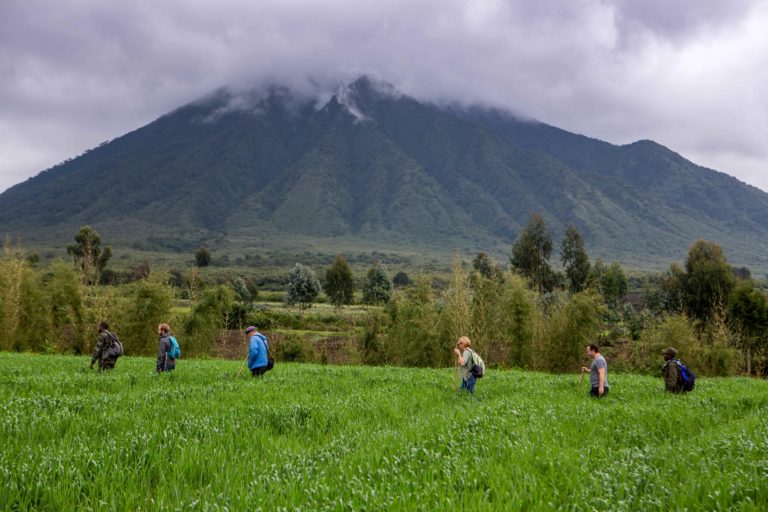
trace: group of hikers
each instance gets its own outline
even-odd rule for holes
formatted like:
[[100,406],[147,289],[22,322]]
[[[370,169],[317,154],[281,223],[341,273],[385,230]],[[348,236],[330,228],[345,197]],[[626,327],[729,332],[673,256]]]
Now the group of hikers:
[[[465,336],[461,336],[458,340],[454,350],[457,368],[462,380],[460,390],[465,390],[473,395],[477,379],[482,377],[485,372],[485,365],[481,357],[471,349],[471,340]],[[664,379],[666,392],[674,393],[684,393],[692,390],[694,386],[695,376],[677,357],[677,350],[671,347],[664,350],[662,354],[665,362],[661,371]],[[586,348],[586,355],[592,359],[591,367],[581,366],[582,378],[585,373],[590,373],[590,395],[597,398],[605,397],[609,393],[610,387],[607,376],[607,363],[597,344],[589,344]]]
[[[465,390],[473,395],[477,379],[482,378],[485,372],[485,364],[481,357],[471,348],[471,340],[466,336],[462,336],[458,340],[454,350],[457,371],[461,378],[460,390]],[[247,366],[253,377],[260,377],[274,367],[274,360],[269,351],[269,342],[266,336],[258,331],[255,326],[251,325],[244,330],[249,343],[248,356],[242,365]],[[673,393],[683,393],[693,390],[695,375],[677,357],[677,351],[671,347],[662,352],[665,361],[662,370],[666,391]],[[100,370],[110,370],[114,368],[118,357],[123,353],[122,345],[116,335],[109,331],[109,325],[102,321],[98,327],[98,339],[91,359],[90,368],[98,361]],[[590,395],[599,398],[606,397],[610,389],[607,374],[607,363],[596,344],[589,344],[586,348],[586,355],[592,359],[591,367],[581,366],[581,372],[590,374]],[[159,373],[173,371],[176,367],[176,361],[180,356],[180,348],[167,323],[162,323],[157,326],[158,340],[158,350],[155,370]]]
[[[98,325],[98,337],[89,368],[94,369],[94,364],[98,362],[100,372],[114,369],[117,360],[123,353],[123,347],[117,336],[109,330],[109,324],[103,321]],[[248,358],[244,361],[253,377],[259,377],[274,367],[274,360],[269,352],[269,343],[265,335],[258,332],[255,326],[251,325],[245,329],[245,333],[249,340],[249,347]],[[176,361],[181,354],[178,342],[172,334],[169,324],[161,322],[156,329],[159,337],[155,372],[172,372],[176,367]]]

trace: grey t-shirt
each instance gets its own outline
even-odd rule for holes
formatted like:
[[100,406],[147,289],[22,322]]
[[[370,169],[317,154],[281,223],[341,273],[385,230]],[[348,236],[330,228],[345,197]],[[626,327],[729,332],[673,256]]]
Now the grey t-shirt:
[[591,365],[590,380],[590,385],[594,388],[599,387],[599,369],[602,368],[605,370],[605,374],[604,387],[607,388],[609,387],[607,376],[607,364],[605,359],[601,354],[598,357],[594,359]]

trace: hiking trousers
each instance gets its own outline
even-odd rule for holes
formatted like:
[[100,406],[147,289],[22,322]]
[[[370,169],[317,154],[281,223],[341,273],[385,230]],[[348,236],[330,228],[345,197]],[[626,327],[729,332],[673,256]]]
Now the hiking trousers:
[[475,376],[473,375],[469,375],[467,379],[463,379],[462,382],[461,389],[466,389],[472,396],[474,393],[474,388],[477,380]]

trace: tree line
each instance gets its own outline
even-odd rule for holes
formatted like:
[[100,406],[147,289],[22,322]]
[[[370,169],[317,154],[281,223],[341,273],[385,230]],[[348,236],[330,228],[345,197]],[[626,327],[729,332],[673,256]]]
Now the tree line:
[[[554,245],[542,216],[533,215],[512,246],[508,265],[501,265],[482,251],[470,260],[456,255],[449,281],[437,287],[432,275],[419,275],[412,281],[403,271],[390,278],[381,262],[374,262],[362,279],[356,279],[345,256],[339,254],[325,270],[323,285],[310,268],[297,263],[284,278],[286,304],[298,307],[300,324],[303,311],[319,299],[321,289],[339,315],[334,322],[345,323],[340,311],[353,302],[358,291],[364,304],[379,306],[369,310],[355,348],[361,363],[424,366],[442,366],[449,363],[450,348],[459,335],[469,335],[491,365],[566,372],[580,365],[583,345],[597,340],[613,360],[613,368],[651,372],[658,364],[658,352],[665,346],[675,346],[704,373],[726,375],[741,372],[764,373],[768,356],[768,300],[745,269],[732,269],[719,245],[701,239],[692,245],[683,265],[673,263],[666,272],[634,280],[635,287],[643,287],[631,303],[628,299],[629,280],[620,264],[590,259],[578,229],[569,225],[560,246],[561,270],[554,270],[551,261]],[[83,353],[91,349],[94,326],[104,317],[121,330],[128,351],[137,355],[154,351],[154,325],[167,321],[184,337],[188,354],[210,354],[219,332],[259,321],[275,328],[290,320],[255,303],[259,290],[244,276],[224,283],[208,283],[195,265],[182,276],[180,272],[152,271],[147,264],[135,281],[118,286],[101,286],[112,252],[93,229],[85,225],[75,236],[75,243],[66,249],[71,261],[59,261],[39,270],[35,261],[6,241],[0,272],[0,349]],[[184,308],[178,307],[179,297],[186,299]]]

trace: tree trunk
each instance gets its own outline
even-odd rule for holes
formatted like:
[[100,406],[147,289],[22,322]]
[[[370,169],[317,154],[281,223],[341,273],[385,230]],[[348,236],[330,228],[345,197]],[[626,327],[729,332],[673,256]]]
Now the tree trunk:
[[746,351],[746,368],[747,376],[751,376],[751,347],[747,344]]

